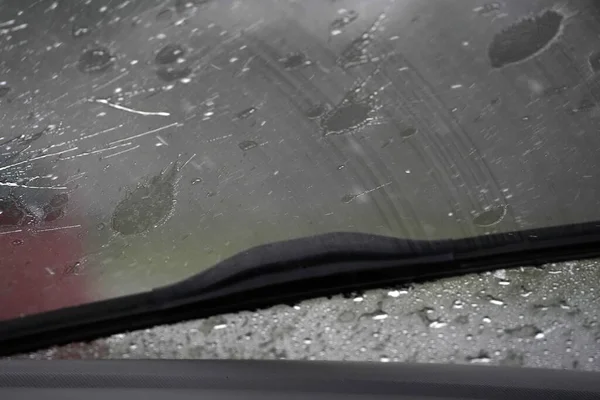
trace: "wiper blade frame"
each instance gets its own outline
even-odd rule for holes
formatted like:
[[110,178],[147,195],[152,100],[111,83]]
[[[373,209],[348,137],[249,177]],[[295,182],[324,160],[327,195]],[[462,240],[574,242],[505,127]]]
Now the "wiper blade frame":
[[147,292],[0,322],[0,356],[6,356],[73,342],[90,340],[121,332],[228,313],[267,307],[283,303],[289,304],[311,298],[435,279],[502,268],[508,268],[595,257],[600,256],[600,222],[589,223],[452,240],[430,241],[418,241],[355,233],[334,233],[259,246],[236,255],[199,274],[178,283]]

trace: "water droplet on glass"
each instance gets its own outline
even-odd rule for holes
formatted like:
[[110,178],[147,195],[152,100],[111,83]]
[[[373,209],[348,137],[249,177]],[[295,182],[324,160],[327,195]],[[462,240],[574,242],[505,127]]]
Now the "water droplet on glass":
[[416,134],[417,133],[417,129],[412,127],[407,127],[400,132],[400,136],[403,138],[408,138]]
[[156,16],[156,20],[159,21],[167,21],[171,19],[173,14],[172,10],[167,8],[160,11]]
[[175,163],[159,174],[151,177],[141,184],[138,184],[136,188],[128,192],[124,199],[118,203],[112,216],[111,225],[114,230],[124,235],[138,234],[146,231],[157,225],[167,219],[170,215],[174,207],[175,185],[175,180],[178,170],[178,165]]
[[388,318],[388,314],[383,312],[380,312],[372,316],[372,319],[375,320],[383,320]]
[[526,338],[537,337],[539,334],[544,334],[540,329],[533,325],[528,324],[528,325],[519,326],[514,328],[508,328],[504,329],[504,332],[509,335],[518,338]]
[[544,50],[559,33],[564,18],[563,15],[553,10],[549,10],[535,17],[523,19],[512,25],[500,33],[495,35],[488,49],[488,54],[492,68],[499,68],[528,59]]
[[71,33],[74,38],[80,38],[86,36],[91,32],[89,28],[86,26],[75,24],[72,27]]
[[370,120],[370,116],[372,112],[372,106],[369,101],[362,101],[358,102],[354,101],[345,101],[328,113],[321,119],[320,124],[322,130],[325,135],[344,134],[353,131],[362,127]]
[[357,19],[359,15],[356,11],[352,10],[344,10],[341,14],[341,16],[333,20],[330,24],[330,32],[332,35],[341,33],[341,31],[344,27],[348,25]]
[[474,11],[483,16],[488,16],[495,13],[500,10],[503,6],[499,3],[495,2],[491,3],[488,3],[481,6],[475,8]]
[[176,67],[169,67],[159,68],[156,72],[157,76],[162,80],[166,82],[170,82],[188,77],[192,73],[192,69],[189,67],[178,66]]
[[2,98],[6,96],[10,91],[12,89],[8,86],[0,86],[0,98]]
[[504,301],[501,300],[497,298],[490,296],[488,296],[488,300],[491,304],[498,305],[504,305]]
[[[369,57],[367,53],[367,50],[373,40],[373,33],[376,32],[382,21],[385,14],[381,14],[374,24],[371,26],[369,30],[363,33],[352,41],[350,44],[343,49],[340,56],[336,62],[343,68],[349,68],[369,62]],[[337,33],[342,33],[339,29],[333,31]]]
[[83,52],[78,61],[78,69],[82,72],[89,73],[102,72],[107,70],[114,64],[114,58],[106,47],[94,47],[96,48],[89,49]]
[[358,195],[353,195],[347,194],[349,195],[344,195],[341,199],[342,202],[347,204],[352,202],[357,196]]
[[464,306],[464,302],[460,300],[455,300],[452,305],[453,308],[456,309],[462,309]]
[[236,114],[236,119],[240,120],[245,119],[249,117],[254,114],[257,110],[255,107],[250,107],[241,111]]
[[258,146],[258,143],[254,141],[243,141],[238,144],[238,146],[241,150],[245,151],[249,150]]
[[504,206],[494,206],[479,214],[474,218],[473,222],[476,226],[481,227],[489,227],[495,225],[503,220],[507,212],[507,208]]
[[66,205],[69,199],[68,195],[63,193],[53,196],[49,203],[52,207],[62,207]]
[[326,109],[324,105],[318,104],[319,105],[315,105],[308,109],[305,113],[306,117],[310,119],[314,119],[318,118],[326,112]]
[[51,222],[63,217],[64,215],[64,210],[62,209],[53,209],[52,207],[46,206],[43,208],[44,214],[43,220],[47,222]]
[[478,354],[477,356],[471,357],[467,357],[467,361],[474,363],[487,364],[491,362],[491,359],[489,355],[486,351],[481,350]]
[[447,323],[439,320],[435,320],[429,323],[429,327],[433,329],[439,329],[447,326]]
[[354,312],[348,310],[343,312],[338,316],[338,321],[341,322],[346,323],[354,321],[356,316],[355,316]]
[[302,66],[306,64],[307,60],[306,56],[302,53],[292,53],[287,55],[284,59],[280,60],[281,63],[284,69],[291,70]]
[[185,50],[183,46],[176,44],[167,44],[157,52],[155,59],[155,63],[159,65],[164,65],[174,63],[180,58],[185,55]]
[[534,337],[535,339],[540,340],[541,340],[545,338],[545,334],[542,332],[537,333]]

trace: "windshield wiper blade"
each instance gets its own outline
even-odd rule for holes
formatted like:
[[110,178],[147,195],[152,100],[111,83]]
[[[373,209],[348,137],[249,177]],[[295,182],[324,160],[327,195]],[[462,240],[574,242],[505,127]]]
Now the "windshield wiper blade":
[[147,292],[0,322],[0,357],[73,342],[90,340],[121,332],[233,312],[256,309],[284,303],[289,304],[310,298],[381,287],[385,287],[502,268],[526,266],[600,256],[600,222],[582,224],[490,235],[456,240],[419,241],[356,233],[334,233],[263,245],[243,252],[181,282]]

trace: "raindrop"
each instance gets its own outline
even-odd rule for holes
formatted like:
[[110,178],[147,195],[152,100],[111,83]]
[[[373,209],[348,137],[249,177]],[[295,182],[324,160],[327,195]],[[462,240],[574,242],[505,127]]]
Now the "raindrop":
[[355,315],[354,312],[350,311],[343,311],[338,317],[338,321],[341,322],[346,323],[351,322],[355,319]]
[[218,324],[213,327],[214,330],[221,330],[227,328],[227,324],[223,324],[225,323],[221,324]]
[[374,320],[383,320],[388,318],[388,314],[384,312],[379,312],[372,316],[373,321]]
[[12,89],[8,86],[0,86],[0,98],[2,98],[6,96],[10,91]]
[[347,204],[352,202],[358,196],[356,195],[346,194],[348,195],[344,195],[341,199],[342,202]]
[[559,33],[564,18],[563,15],[553,10],[548,10],[542,14],[534,17],[524,19],[514,24],[502,32],[495,35],[488,50],[488,54],[492,68],[499,68],[522,61],[539,54],[544,50]]
[[390,362],[390,358],[386,356],[381,356],[380,358],[380,362],[384,362],[385,363]]
[[101,231],[105,229],[106,228],[106,224],[105,224],[101,222],[96,225],[96,229],[99,231]]
[[351,23],[357,19],[359,15],[356,11],[352,10],[345,10],[340,17],[332,21],[330,25],[330,32],[332,35],[339,34],[343,28]]
[[498,11],[502,8],[502,4],[495,2],[491,3],[488,3],[474,9],[474,11],[483,16],[487,16],[494,13]]
[[[342,68],[348,68],[369,62],[369,57],[367,53],[367,50],[373,40],[373,33],[377,31],[385,18],[385,14],[380,14],[376,20],[370,28],[355,39],[345,48],[343,50],[337,61],[338,65],[342,66]],[[339,30],[335,31],[339,33]]]
[[196,178],[191,181],[192,186],[193,185],[196,185],[203,182],[202,178]]
[[307,64],[308,63],[306,56],[302,53],[293,53],[289,54],[284,58],[280,61],[284,69],[289,70],[297,68]]
[[257,110],[255,107],[250,107],[241,111],[236,114],[236,119],[240,120],[245,119],[249,117],[254,114]]
[[594,73],[596,73],[600,72],[600,51],[591,54],[588,59],[590,67]]
[[53,209],[50,207],[44,207],[44,213],[45,213],[44,217],[44,221],[49,222],[54,221],[64,216],[64,210],[62,209]]
[[507,354],[504,359],[500,360],[500,365],[507,366],[516,367],[520,367],[524,366],[524,361],[525,357],[524,354],[519,353],[511,349],[507,350]]
[[238,144],[238,146],[241,150],[245,151],[249,150],[258,146],[258,143],[254,141],[243,141]]
[[165,67],[157,70],[156,73],[158,77],[162,80],[166,82],[170,82],[181,79],[185,78],[190,75],[192,71],[190,67]]
[[95,48],[89,49],[83,52],[79,59],[78,64],[78,69],[82,72],[89,73],[102,72],[108,70],[112,66],[114,62],[114,58],[106,47],[97,47]]
[[129,235],[138,234],[147,231],[168,218],[173,210],[175,190],[175,180],[178,170],[178,164],[174,163],[159,174],[148,179],[127,194],[124,199],[118,203],[112,216],[111,225],[114,230],[124,235]]
[[479,214],[474,218],[473,222],[476,226],[481,227],[489,227],[494,225],[502,221],[505,216],[507,212],[507,208],[504,206],[494,206]]
[[324,105],[318,104],[319,105],[315,105],[308,109],[305,113],[306,117],[310,119],[314,119],[318,118],[326,112],[326,109]]
[[495,278],[502,279],[506,279],[506,275],[507,273],[506,269],[499,269],[494,271],[493,270],[492,274]]
[[462,309],[464,306],[464,302],[458,299],[454,301],[452,307],[455,309]]
[[86,36],[91,32],[89,28],[86,26],[75,24],[72,27],[71,33],[74,38],[80,38]]
[[30,217],[28,213],[20,202],[15,198],[9,197],[5,199],[0,198],[0,226],[5,226],[26,225],[28,217]]
[[160,11],[156,16],[156,20],[159,21],[167,21],[171,19],[173,14],[172,10],[167,8]]
[[408,138],[416,134],[417,133],[417,129],[412,127],[407,127],[400,132],[400,136],[403,138]]
[[62,207],[66,205],[69,199],[68,195],[63,193],[64,194],[58,194],[52,197],[52,198],[49,203],[52,207]]
[[429,323],[429,327],[433,329],[439,329],[447,326],[447,323],[439,320],[435,320]]
[[24,244],[24,241],[21,239],[16,239],[12,241],[12,245],[19,246]]
[[168,44],[160,49],[157,53],[155,59],[155,63],[159,65],[171,64],[175,62],[185,54],[185,50],[182,45],[174,44]]
[[491,359],[489,355],[486,351],[482,350],[477,354],[479,355],[475,356],[467,357],[467,361],[471,363],[482,363],[486,364],[491,362]]
[[501,300],[491,296],[488,296],[488,300],[491,304],[498,305],[504,305],[504,301]]
[[540,329],[533,325],[525,325],[512,328],[508,328],[504,329],[505,333],[511,336],[519,338],[524,338],[537,337],[541,333],[543,334]]
[[321,119],[320,124],[321,128],[325,135],[342,134],[358,129],[363,126],[369,121],[371,112],[373,111],[370,102],[366,101],[357,102],[353,101],[346,101],[327,114]]
[[482,322],[487,323],[489,323],[487,324],[491,323],[491,318],[490,318],[486,316],[487,317],[483,317],[482,320]]
[[544,339],[545,338],[545,334],[544,333],[540,331],[540,332],[535,335],[535,339],[540,340]]

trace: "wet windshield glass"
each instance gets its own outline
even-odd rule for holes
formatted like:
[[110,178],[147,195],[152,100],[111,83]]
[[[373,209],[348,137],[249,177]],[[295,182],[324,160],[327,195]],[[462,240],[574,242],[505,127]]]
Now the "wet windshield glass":
[[0,320],[151,289],[190,276],[244,249],[273,241],[335,231],[355,231],[415,239],[446,239],[598,220],[597,200],[599,84],[595,74],[600,68],[600,10],[595,0],[500,1],[342,0],[318,1],[234,0],[26,1],[5,0],[0,5],[0,303]]

